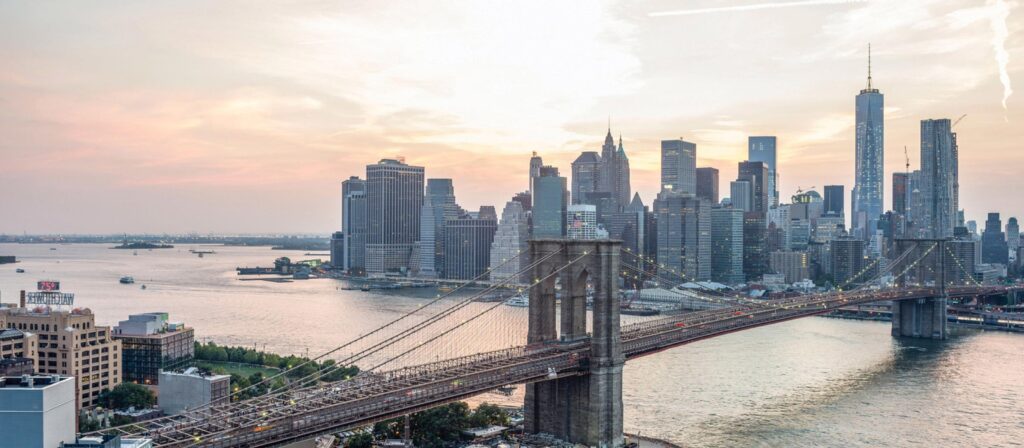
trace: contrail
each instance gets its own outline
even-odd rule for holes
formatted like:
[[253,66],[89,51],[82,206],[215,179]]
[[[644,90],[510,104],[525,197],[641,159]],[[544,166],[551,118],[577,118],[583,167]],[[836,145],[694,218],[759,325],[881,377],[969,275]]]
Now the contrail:
[[992,43],[994,48],[996,61],[1000,72],[999,77],[1003,87],[1003,92],[1002,105],[1005,111],[1007,108],[1007,101],[1013,92],[1010,79],[1007,68],[1009,61],[1009,55],[1005,45],[1009,34],[1007,23],[1010,8],[1008,3],[1004,0],[996,0],[993,2],[989,0],[993,7],[991,18],[991,25],[993,32],[993,38]]
[[776,2],[720,7],[715,7],[695,9],[668,11],[649,13],[648,15],[652,17],[706,14],[710,13],[731,12],[752,11],[756,10],[806,6],[832,5],[856,3],[863,3],[868,0],[800,0],[796,1]]

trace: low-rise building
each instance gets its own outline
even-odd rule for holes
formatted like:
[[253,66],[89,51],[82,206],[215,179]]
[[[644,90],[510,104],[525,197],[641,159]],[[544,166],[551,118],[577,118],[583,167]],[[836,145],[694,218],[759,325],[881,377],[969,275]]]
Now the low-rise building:
[[79,437],[76,442],[62,444],[59,448],[150,448],[154,447],[152,439],[140,438],[124,438],[119,435],[106,435],[102,436]]
[[160,370],[171,370],[184,366],[194,357],[194,330],[180,323],[168,322],[168,313],[154,312],[130,315],[128,320],[121,321],[113,330],[113,338],[122,343],[122,380],[145,385],[159,385]]
[[160,393],[158,397],[158,405],[166,415],[175,415],[189,409],[194,409],[212,403],[226,402],[229,396],[230,380],[230,375],[204,375],[197,368],[191,367],[182,372],[161,372],[159,381],[160,385]]
[[18,377],[0,377],[0,446],[8,447],[43,448],[57,447],[64,443],[69,443],[75,441],[76,421],[76,400],[75,379],[67,376],[49,375],[27,375]]
[[15,308],[0,308],[0,328],[10,328],[32,333],[38,337],[37,349],[38,359],[36,369],[37,373],[77,377],[77,400],[79,408],[94,406],[101,392],[112,389],[121,382],[121,342],[112,339],[110,327],[95,325],[95,317],[89,308],[76,308],[69,310],[56,309],[49,306],[37,306],[30,309],[23,306]]
[[[28,359],[31,363],[31,373],[35,371],[37,367],[38,353],[38,337],[31,333],[12,328],[6,328],[0,327],[0,360]],[[0,375],[13,375],[13,373],[0,372]]]

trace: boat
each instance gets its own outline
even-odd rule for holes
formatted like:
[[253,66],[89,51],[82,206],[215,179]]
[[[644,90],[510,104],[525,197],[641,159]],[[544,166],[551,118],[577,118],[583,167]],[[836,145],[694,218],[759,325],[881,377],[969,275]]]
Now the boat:
[[119,282],[122,284],[134,284],[134,278],[130,276],[124,276],[120,278]]
[[515,307],[529,307],[529,297],[522,295],[517,295],[512,297],[505,301],[505,305]]
[[142,286],[141,284],[141,289],[144,290],[147,288],[145,284],[143,284]]
[[359,290],[362,291],[366,292],[371,290],[370,286],[365,284],[361,286],[360,286]]
[[22,268],[17,268],[15,272],[18,273],[23,273],[26,271]]
[[50,248],[49,249],[49,250],[54,251],[58,250],[56,249],[58,248],[52,247]]

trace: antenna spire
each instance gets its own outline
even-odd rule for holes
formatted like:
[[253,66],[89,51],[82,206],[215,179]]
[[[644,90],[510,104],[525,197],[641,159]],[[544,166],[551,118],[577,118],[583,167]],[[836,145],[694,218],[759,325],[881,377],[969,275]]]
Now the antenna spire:
[[871,45],[869,42],[868,47],[868,67],[867,90],[871,90],[872,88],[871,62]]

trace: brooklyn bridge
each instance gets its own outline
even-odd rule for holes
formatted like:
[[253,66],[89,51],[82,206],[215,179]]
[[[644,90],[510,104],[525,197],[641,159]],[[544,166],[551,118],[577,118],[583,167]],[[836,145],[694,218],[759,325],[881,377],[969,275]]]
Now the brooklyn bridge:
[[[503,342],[503,347],[474,354],[451,356],[439,347],[458,338],[474,338],[474,333],[509,324],[496,321],[494,309],[503,303],[469,305],[502,284],[494,281],[486,290],[455,299],[447,294],[314,358],[311,362],[332,359],[338,362],[267,394],[247,400],[212,404],[180,414],[102,431],[106,434],[149,437],[160,447],[264,447],[279,446],[404,415],[487,392],[506,385],[526,385],[524,430],[528,433],[546,433],[572,443],[612,448],[623,444],[623,365],[631,360],[704,339],[799,318],[828,313],[844,307],[884,301],[893,302],[892,336],[938,339],[947,337],[947,304],[979,297],[1020,293],[1019,287],[980,285],[968,276],[957,276],[959,261],[943,240],[908,240],[900,243],[900,251],[883,266],[871,266],[859,275],[858,286],[841,285],[836,291],[761,301],[714,291],[697,292],[702,299],[717,305],[712,309],[622,324],[620,318],[619,282],[625,276],[662,278],[648,269],[642,256],[621,251],[620,242],[604,240],[533,240],[530,245],[528,264],[519,274],[526,281],[529,298],[527,332]],[[335,367],[359,363],[364,371],[350,379],[332,382],[322,381]]]

